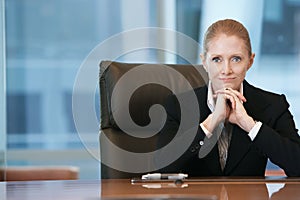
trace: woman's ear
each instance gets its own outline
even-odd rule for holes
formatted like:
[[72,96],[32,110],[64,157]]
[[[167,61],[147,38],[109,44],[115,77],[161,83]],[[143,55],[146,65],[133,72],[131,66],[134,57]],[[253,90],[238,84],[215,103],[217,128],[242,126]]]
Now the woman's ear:
[[207,72],[207,68],[205,58],[206,57],[202,54],[200,54],[200,57],[202,61],[202,64],[206,72]]
[[249,66],[248,64],[247,70],[249,70],[253,64],[254,63],[255,53],[252,53],[250,57]]

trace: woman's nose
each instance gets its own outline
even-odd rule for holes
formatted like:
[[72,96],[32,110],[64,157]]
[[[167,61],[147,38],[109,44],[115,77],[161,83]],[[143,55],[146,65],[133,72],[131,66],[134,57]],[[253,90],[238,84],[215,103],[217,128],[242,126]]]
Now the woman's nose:
[[223,68],[223,72],[224,74],[228,74],[232,73],[232,69],[229,62],[225,62]]

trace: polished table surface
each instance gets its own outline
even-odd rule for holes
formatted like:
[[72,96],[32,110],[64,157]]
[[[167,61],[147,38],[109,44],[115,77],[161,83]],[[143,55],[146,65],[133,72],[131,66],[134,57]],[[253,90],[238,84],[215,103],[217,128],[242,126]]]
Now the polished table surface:
[[266,200],[271,199],[282,200],[292,200],[300,199],[300,179],[289,179],[275,178],[269,179],[241,178],[243,179],[219,178],[217,179],[211,178],[201,179],[190,179],[177,183],[170,181],[163,182],[159,181],[151,182],[145,182],[139,181],[133,182],[127,179],[93,180],[52,181],[7,182],[0,182],[0,199],[16,200],[20,199],[24,200],[51,199],[59,200],[62,199],[82,200],[80,199],[92,200],[96,199],[100,200],[105,199],[109,199],[113,200],[118,199],[140,199],[138,200],[147,199],[163,200],[166,199],[187,200],[191,199],[196,200],[258,200]]

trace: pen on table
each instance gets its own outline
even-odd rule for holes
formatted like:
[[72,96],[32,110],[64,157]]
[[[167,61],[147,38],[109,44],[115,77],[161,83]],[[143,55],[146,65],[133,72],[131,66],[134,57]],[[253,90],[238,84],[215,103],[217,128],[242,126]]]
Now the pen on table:
[[165,184],[157,183],[153,184],[149,183],[150,184],[144,184],[141,186],[147,188],[152,189],[167,188],[184,188],[188,187],[188,184],[179,184],[171,183]]
[[171,180],[181,180],[187,178],[188,176],[187,174],[179,173],[164,174],[158,173],[149,173],[151,174],[142,175],[142,179],[145,180],[160,180],[164,179]]

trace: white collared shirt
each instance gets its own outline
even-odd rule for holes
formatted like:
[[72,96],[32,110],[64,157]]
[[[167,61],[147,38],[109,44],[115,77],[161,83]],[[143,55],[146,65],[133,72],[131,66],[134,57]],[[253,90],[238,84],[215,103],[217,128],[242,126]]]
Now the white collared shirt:
[[[211,81],[209,81],[208,88],[207,104],[212,113],[213,112],[215,108],[215,101],[213,97],[213,93]],[[257,120],[254,126],[250,131],[248,134],[248,135],[252,141],[254,140],[258,133],[262,125],[262,123],[258,121]],[[212,133],[211,133],[206,129],[202,123],[201,122],[200,126],[208,138],[210,138],[212,135]],[[243,84],[242,82],[239,93],[243,94]]]

